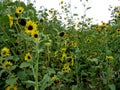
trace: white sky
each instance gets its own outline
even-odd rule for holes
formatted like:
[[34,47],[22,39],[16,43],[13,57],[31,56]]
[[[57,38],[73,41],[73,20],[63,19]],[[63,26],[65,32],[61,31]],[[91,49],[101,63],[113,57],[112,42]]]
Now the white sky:
[[[118,0],[88,0],[89,1],[85,4],[88,6],[93,7],[87,11],[87,17],[93,18],[93,21],[97,23],[100,23],[102,21],[108,22],[106,21],[110,20],[111,13],[108,9],[110,4],[112,7],[119,6],[120,6],[120,1]],[[35,6],[38,10],[40,6],[43,6],[49,9],[52,8],[57,9],[55,10],[60,10],[60,8],[59,4],[61,0],[27,0],[32,2],[37,1],[35,2]],[[82,0],[83,2],[80,2],[80,0],[62,0],[65,2],[70,2],[71,4],[71,12],[74,13],[78,13],[79,15],[83,15],[84,9],[83,10],[83,6],[82,4],[87,0]],[[19,0],[22,1],[28,1],[26,0]],[[77,7],[76,9],[74,8]]]

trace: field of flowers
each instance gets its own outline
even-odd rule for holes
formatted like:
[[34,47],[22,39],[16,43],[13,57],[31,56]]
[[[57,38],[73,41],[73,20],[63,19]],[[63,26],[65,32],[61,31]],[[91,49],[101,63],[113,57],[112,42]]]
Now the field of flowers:
[[[120,90],[120,7],[114,8],[111,12],[112,19],[107,23],[102,22],[101,26],[97,24],[92,24],[92,18],[86,18],[84,14],[82,17],[78,18],[79,22],[75,23],[73,19],[68,16],[69,10],[69,5],[61,1],[60,6],[61,4],[61,9],[66,15],[64,19],[68,24],[64,24],[61,20],[63,18],[58,11],[53,9],[48,10],[45,8],[41,7],[39,11],[36,10],[30,2],[27,6],[24,2],[17,1],[13,2],[10,0],[3,0],[3,2],[0,2],[0,90]],[[85,10],[89,9],[87,6]],[[73,17],[77,15],[75,13]]]

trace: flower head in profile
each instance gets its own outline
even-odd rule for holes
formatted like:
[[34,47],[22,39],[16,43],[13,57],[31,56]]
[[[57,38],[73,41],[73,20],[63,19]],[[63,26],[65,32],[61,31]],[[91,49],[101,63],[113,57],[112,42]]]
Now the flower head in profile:
[[33,58],[32,57],[30,53],[26,53],[25,58],[24,56],[25,61],[29,61]]
[[26,22],[25,31],[27,34],[31,34],[32,32],[37,30],[37,24],[36,24],[30,20]]
[[53,75],[55,76],[51,77],[51,81],[55,84],[57,85],[61,84],[61,83],[57,75]]
[[14,66],[13,65],[13,63],[9,61],[5,61],[2,65],[3,69],[7,70],[11,68],[10,67]]
[[10,25],[10,29],[13,25],[13,17],[9,14],[7,14],[7,15],[9,19]]
[[4,90],[17,90],[17,87],[14,85],[10,85]]
[[6,57],[10,55],[10,51],[9,48],[5,47],[3,48],[2,48],[1,52],[1,56],[4,57]]
[[112,56],[106,56],[106,60],[114,60],[114,57]]
[[31,34],[31,36],[35,39],[33,40],[38,41],[39,37],[38,33],[39,35],[39,32],[37,31],[33,31]]
[[19,14],[20,14],[24,11],[23,7],[17,7],[16,9],[16,13]]
[[73,67],[74,63],[74,59],[75,58],[71,57],[67,59],[67,62],[71,64]]
[[62,56],[61,61],[65,61],[63,60],[66,59],[67,56],[65,52],[63,52]]

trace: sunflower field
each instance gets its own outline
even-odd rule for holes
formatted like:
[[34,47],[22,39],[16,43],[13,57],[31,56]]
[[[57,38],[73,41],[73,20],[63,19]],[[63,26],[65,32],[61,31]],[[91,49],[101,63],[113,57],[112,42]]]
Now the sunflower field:
[[[120,90],[120,7],[115,7],[111,12],[112,19],[108,23],[102,22],[102,25],[96,24],[92,24],[92,18],[87,18],[85,14],[79,18],[77,18],[79,22],[75,22],[73,18],[77,16],[75,13],[72,17],[68,15],[70,13],[69,9],[70,5],[62,1],[60,2],[61,10],[65,13],[65,17],[62,17],[58,11],[54,9],[49,10],[41,6],[39,11],[36,10],[32,3],[26,4],[19,0],[14,1],[10,0],[2,0],[0,3],[0,90]],[[87,11],[90,7],[85,7]]]

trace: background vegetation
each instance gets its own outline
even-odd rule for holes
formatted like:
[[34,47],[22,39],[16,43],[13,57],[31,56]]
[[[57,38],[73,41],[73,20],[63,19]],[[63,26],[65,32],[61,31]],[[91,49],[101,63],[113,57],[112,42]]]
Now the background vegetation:
[[[79,22],[75,23],[73,19],[76,15],[75,13],[71,18],[68,14],[70,13],[69,11],[70,5],[62,1],[61,0],[60,6],[61,4],[61,9],[67,15],[63,18],[68,24],[64,24],[61,20],[63,19],[59,12],[54,9],[47,10],[46,8],[42,7],[37,12],[31,3],[26,5],[24,2],[17,1],[13,2],[10,0],[5,0],[0,3],[0,90],[119,90],[120,88],[120,64],[119,66],[120,60],[120,8],[118,7],[114,8],[111,13],[113,19],[106,23],[103,22],[102,25],[92,24],[92,18],[86,18],[85,14],[79,18]],[[84,6],[86,11],[90,8]]]

